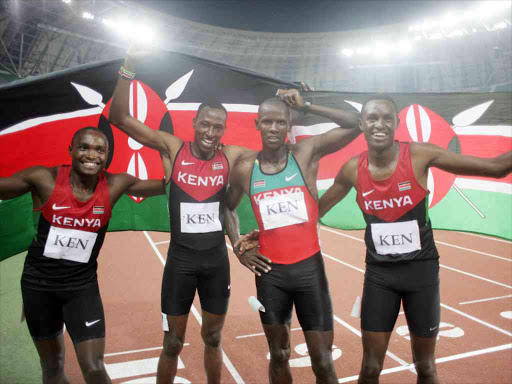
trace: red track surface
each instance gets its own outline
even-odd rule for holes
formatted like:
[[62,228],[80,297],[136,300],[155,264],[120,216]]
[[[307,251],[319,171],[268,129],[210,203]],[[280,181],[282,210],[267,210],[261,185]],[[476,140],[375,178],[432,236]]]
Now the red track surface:
[[[438,370],[441,381],[445,384],[489,383],[496,384],[512,383],[512,243],[505,241],[454,232],[434,231],[441,258],[441,320],[440,337],[437,348]],[[160,286],[168,245],[169,234],[163,233],[124,232],[108,234],[100,257],[99,277],[107,324],[107,344],[105,361],[114,383],[154,383],[157,360],[161,350],[162,332],[160,309]],[[359,334],[359,319],[352,318],[350,314],[355,297],[361,295],[364,265],[363,231],[341,231],[322,227],[320,235],[335,313],[333,355],[339,382],[356,382],[363,350]],[[232,281],[230,306],[223,334],[222,346],[225,353],[222,383],[267,383],[268,349],[258,315],[251,310],[247,302],[248,297],[256,294],[253,275],[237,261],[236,257],[230,252]],[[409,365],[412,361],[404,314],[398,317],[380,383],[416,383],[416,375]],[[197,298],[189,318],[187,333],[176,383],[205,383],[202,359],[203,347],[200,335],[200,307]],[[292,332],[292,372],[295,383],[314,383],[303,334],[298,328]],[[73,383],[83,382],[70,341],[67,337],[66,369]],[[292,328],[300,327],[294,315]],[[471,303],[466,302],[483,299],[489,300]]]

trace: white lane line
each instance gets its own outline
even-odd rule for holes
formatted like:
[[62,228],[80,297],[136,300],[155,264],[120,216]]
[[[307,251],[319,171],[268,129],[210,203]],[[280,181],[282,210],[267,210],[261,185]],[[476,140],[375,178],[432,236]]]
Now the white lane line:
[[459,305],[463,305],[468,304],[477,303],[491,301],[512,297],[512,295],[504,295],[506,296],[502,296],[489,298],[474,300],[472,301],[460,302]]
[[362,273],[366,272],[362,269],[354,266],[339,259],[322,252],[322,254],[323,256],[348,267],[358,271]]
[[[436,359],[437,364],[449,361],[457,360],[480,355],[497,352],[505,350],[512,349],[512,344],[507,344],[499,346],[463,353],[459,354]],[[410,367],[403,366],[387,369],[386,369],[381,372],[381,375],[393,373],[406,370]],[[339,379],[338,383],[344,383],[358,380],[358,375],[348,377]]]
[[477,322],[494,330],[504,334],[508,336],[512,337],[512,333],[508,331],[502,329],[489,323],[463,312],[456,309],[445,304],[441,303],[441,307],[442,307],[458,314],[472,320]]
[[[507,288],[512,289],[512,286],[505,284],[489,279],[467,272],[459,270],[455,268],[440,264],[440,267],[459,273],[481,280],[497,285]],[[358,241],[364,243],[364,240],[346,234],[327,228],[321,227],[323,230]],[[363,270],[351,265],[347,265],[354,269],[358,270],[364,273]],[[344,262],[340,261],[340,263],[345,264]],[[332,256],[329,257],[332,258]]]
[[[236,339],[251,338],[249,337],[263,336],[266,334],[264,333],[255,333],[257,334],[253,334],[237,336]],[[291,328],[290,331],[295,331],[303,329],[300,327],[296,327],[298,328]]]
[[[228,357],[225,353],[223,349],[221,348],[223,358],[223,362],[237,384],[246,384],[242,378],[233,365]],[[165,266],[165,261],[155,244],[152,240],[148,233],[144,231],[145,236],[156,254],[159,258],[163,266]],[[192,304],[191,309],[194,316],[200,325],[202,325],[202,318],[197,309]]]
[[474,253],[494,258],[510,262],[512,262],[512,259],[507,258],[487,253],[459,246],[447,243],[441,241],[435,240],[435,243],[454,248]]
[[[387,352],[386,350],[386,355],[390,357],[393,360],[397,362],[402,366],[407,367],[412,372],[416,374],[415,368],[413,364],[411,370],[410,366],[412,365],[408,363],[397,356],[388,350]],[[333,319],[340,324],[351,331],[353,333],[360,337],[362,337],[362,335],[360,331],[349,324],[337,316],[333,314]]]
[[508,244],[512,244],[512,242],[508,240],[497,238],[487,236],[471,233],[465,232],[461,232],[457,231],[456,233],[470,236],[482,238],[494,241],[501,242]]
[[[159,347],[155,347],[143,349],[133,350],[120,352],[114,353],[105,354],[104,356],[106,357],[122,355],[148,351],[159,350],[163,349],[163,347],[161,346]],[[189,343],[185,343],[182,345],[186,346],[190,345]]]
[[166,241],[154,242],[155,245],[169,244],[170,242],[170,240],[164,240]]
[[512,289],[512,286],[491,280],[474,274],[456,269],[455,268],[446,266],[447,265],[440,264],[440,267],[466,275],[477,279],[481,280],[500,286],[507,288]]

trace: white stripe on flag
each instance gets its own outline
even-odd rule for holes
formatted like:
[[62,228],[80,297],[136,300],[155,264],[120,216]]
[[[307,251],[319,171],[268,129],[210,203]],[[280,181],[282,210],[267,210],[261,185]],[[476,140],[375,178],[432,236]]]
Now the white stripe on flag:
[[455,181],[455,185],[462,189],[466,189],[482,191],[491,192],[497,192],[512,195],[512,184],[510,184],[503,182],[490,181],[473,179],[458,177]]
[[303,135],[307,135],[309,136],[321,134],[329,131],[339,126],[334,123],[322,123],[309,126],[302,126],[296,125],[292,127],[292,132],[294,137]]
[[[225,107],[228,112],[241,112],[258,113],[258,105],[246,104],[227,104],[223,103],[222,105]],[[200,105],[200,103],[167,103],[167,109],[171,111],[196,111]]]
[[3,135],[21,131],[37,126],[41,124],[61,120],[70,119],[76,117],[82,117],[100,114],[103,112],[103,108],[99,107],[94,107],[96,108],[85,109],[62,114],[58,114],[30,119],[14,125],[0,132],[0,135]]
[[457,135],[463,135],[486,136],[497,136],[512,137],[512,126],[499,125],[497,126],[478,126],[474,126],[460,127],[454,127],[454,130]]
[[328,189],[329,187],[333,185],[334,179],[335,178],[330,178],[332,179],[317,180],[317,188],[319,191]]

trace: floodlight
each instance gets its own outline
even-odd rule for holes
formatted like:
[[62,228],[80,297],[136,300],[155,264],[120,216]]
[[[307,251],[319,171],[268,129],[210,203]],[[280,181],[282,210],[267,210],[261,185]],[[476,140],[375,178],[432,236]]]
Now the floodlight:
[[153,30],[148,27],[149,26],[142,25],[140,26],[135,26],[134,28],[135,40],[140,43],[146,43],[150,42],[154,39],[154,35]]
[[503,21],[496,23],[491,27],[491,30],[499,30],[507,28],[507,24]]
[[393,49],[393,46],[390,44],[383,42],[380,42],[376,43],[374,50],[375,55],[385,56],[386,55]]
[[354,50],[352,49],[344,49],[341,51],[343,55],[350,57],[354,54]]
[[109,19],[101,19],[102,23],[108,27],[113,28],[115,25],[113,21]]
[[370,51],[368,47],[361,47],[357,49],[356,52],[359,55],[365,55],[369,53]]
[[71,0],[63,0],[61,1],[67,4],[70,4],[71,2]]
[[88,12],[83,12],[82,16],[84,19],[93,20],[95,18],[94,15]]
[[432,34],[428,37],[433,40],[443,39],[444,37],[443,33],[441,32],[437,32]]

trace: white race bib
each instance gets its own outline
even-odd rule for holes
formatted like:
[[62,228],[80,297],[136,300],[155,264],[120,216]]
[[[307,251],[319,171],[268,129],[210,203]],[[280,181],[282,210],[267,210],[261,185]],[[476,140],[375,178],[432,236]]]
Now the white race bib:
[[43,255],[50,258],[69,260],[82,263],[87,263],[89,260],[98,235],[97,233],[65,228],[51,226],[46,243]]
[[371,226],[372,237],[376,251],[379,255],[398,254],[402,254],[416,251],[421,249],[421,244],[418,224],[417,220],[411,220],[413,221],[390,223],[372,223]]
[[219,216],[219,210],[220,202],[214,202],[210,203],[180,203],[181,227],[181,233],[205,233],[218,231],[222,231],[222,225]]
[[304,198],[304,194],[302,191],[288,194],[276,195],[259,200],[259,208],[264,229],[268,230],[306,222],[308,221],[308,214]]

